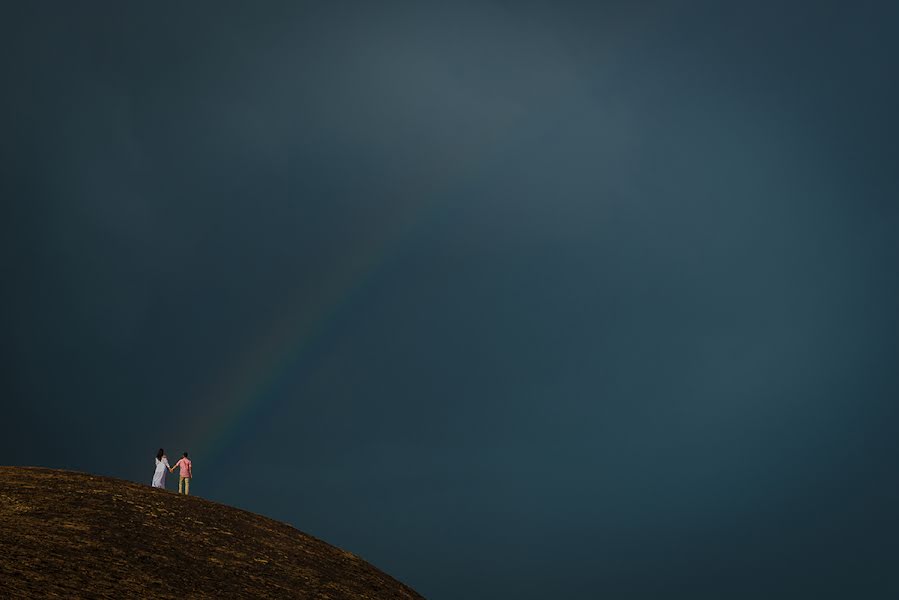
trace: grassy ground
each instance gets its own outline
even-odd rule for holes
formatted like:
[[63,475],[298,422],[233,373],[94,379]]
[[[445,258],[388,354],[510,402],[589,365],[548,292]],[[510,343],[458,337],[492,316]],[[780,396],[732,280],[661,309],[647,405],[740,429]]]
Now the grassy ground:
[[0,467],[0,597],[117,598],[224,598],[419,599],[420,595],[357,557],[271,519],[195,497],[187,497],[130,482],[72,472],[36,468]]

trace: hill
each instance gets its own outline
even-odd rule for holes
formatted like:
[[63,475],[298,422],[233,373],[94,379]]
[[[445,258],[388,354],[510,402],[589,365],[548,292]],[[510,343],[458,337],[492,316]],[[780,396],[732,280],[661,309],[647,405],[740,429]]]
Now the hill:
[[12,597],[257,598],[374,599],[421,599],[416,592],[357,557],[275,520],[192,496],[188,497],[130,482],[80,473],[38,468],[0,467],[0,598]]

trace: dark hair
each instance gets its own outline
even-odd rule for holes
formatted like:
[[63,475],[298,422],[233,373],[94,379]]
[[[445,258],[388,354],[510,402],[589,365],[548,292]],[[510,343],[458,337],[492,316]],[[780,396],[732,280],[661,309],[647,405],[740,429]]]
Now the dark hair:
[[160,448],[157,454],[157,460],[161,460],[165,454],[163,449],[161,448]]
[[184,452],[183,455],[186,459],[188,457],[188,453],[186,452]]

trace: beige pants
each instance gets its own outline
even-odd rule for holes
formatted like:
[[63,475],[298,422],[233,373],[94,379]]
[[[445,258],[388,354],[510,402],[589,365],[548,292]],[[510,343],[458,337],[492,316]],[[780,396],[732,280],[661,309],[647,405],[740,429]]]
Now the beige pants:
[[[189,495],[190,477],[180,477],[179,482],[179,494],[183,493],[185,495]],[[183,487],[183,492],[182,490]]]

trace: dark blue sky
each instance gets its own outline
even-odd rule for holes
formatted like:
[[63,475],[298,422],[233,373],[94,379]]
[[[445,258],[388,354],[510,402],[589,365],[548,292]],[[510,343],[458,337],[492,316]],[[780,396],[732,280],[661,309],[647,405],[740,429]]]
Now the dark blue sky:
[[430,598],[892,598],[899,594],[899,435],[899,225],[896,112],[899,12],[893,3],[721,2],[235,3],[175,4],[23,3],[1,9],[0,186],[2,463],[78,469],[150,483],[154,450],[192,451],[197,494],[274,517],[360,555]]

